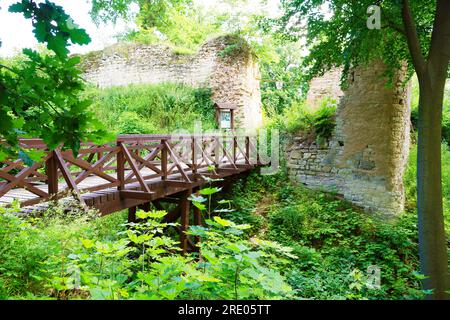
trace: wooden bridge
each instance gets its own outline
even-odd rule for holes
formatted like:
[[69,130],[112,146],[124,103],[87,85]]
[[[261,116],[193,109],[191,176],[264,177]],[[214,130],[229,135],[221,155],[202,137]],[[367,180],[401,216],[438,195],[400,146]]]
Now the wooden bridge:
[[[42,211],[47,209],[52,200],[68,199],[69,193],[75,197],[83,207],[97,208],[102,215],[129,209],[129,221],[134,221],[137,206],[149,211],[151,204],[158,209],[168,211],[165,222],[172,222],[181,218],[181,228],[177,229],[181,237],[182,250],[187,250],[194,245],[183,232],[188,229],[190,205],[188,198],[211,179],[222,179],[226,183],[241,174],[249,171],[257,165],[256,138],[249,136],[220,135],[120,135],[115,142],[99,145],[88,143],[82,145],[76,158],[71,150],[62,151],[60,147],[51,152],[41,139],[21,139],[20,144],[22,149],[42,150],[45,154],[41,161],[26,166],[21,158],[0,162],[0,206],[11,206],[14,201],[19,201],[21,208],[19,212],[25,214],[35,211]],[[194,206],[194,224],[201,224],[201,212]],[[175,208],[168,210],[164,203],[176,204]]]

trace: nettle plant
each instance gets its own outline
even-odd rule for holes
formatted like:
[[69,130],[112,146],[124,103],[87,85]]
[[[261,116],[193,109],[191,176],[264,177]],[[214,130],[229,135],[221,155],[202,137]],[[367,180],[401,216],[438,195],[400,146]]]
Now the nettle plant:
[[[279,267],[288,262],[286,258],[296,258],[291,252],[291,248],[283,247],[275,242],[265,241],[255,238],[249,240],[244,237],[244,230],[251,228],[249,224],[238,224],[220,217],[219,214],[233,212],[231,205],[231,200],[221,200],[217,202],[219,206],[212,210],[212,196],[222,190],[211,185],[223,179],[203,178],[209,183],[209,187],[199,190],[198,194],[190,197],[194,206],[206,213],[208,217],[205,221],[205,226],[191,226],[187,234],[201,238],[199,245],[200,258],[198,266],[203,273],[203,277],[212,281],[205,282],[200,291],[213,296],[217,299],[243,299],[284,298],[292,296],[292,290],[279,272]],[[264,262],[270,262],[271,269],[268,264]]]
[[[119,240],[107,241],[80,239],[82,246],[67,255],[67,259],[61,264],[61,257],[54,257],[54,261],[60,264],[60,274],[51,276],[48,285],[53,297],[60,298],[124,299],[277,299],[293,297],[292,290],[279,270],[291,259],[297,258],[291,254],[291,249],[270,241],[264,241],[256,238],[246,239],[243,232],[251,226],[236,224],[217,215],[231,209],[231,202],[227,201],[220,204],[227,204],[228,209],[211,209],[211,196],[221,190],[210,186],[199,191],[199,195],[192,197],[191,201],[208,215],[204,226],[191,226],[187,233],[200,239],[198,246],[200,251],[181,255],[179,243],[163,233],[169,227],[178,225],[173,223],[164,223],[160,220],[166,215],[166,211],[136,212],[139,222],[125,224],[126,231],[121,232]],[[204,200],[199,199],[200,195],[208,196]],[[208,201],[208,205],[198,205]]]

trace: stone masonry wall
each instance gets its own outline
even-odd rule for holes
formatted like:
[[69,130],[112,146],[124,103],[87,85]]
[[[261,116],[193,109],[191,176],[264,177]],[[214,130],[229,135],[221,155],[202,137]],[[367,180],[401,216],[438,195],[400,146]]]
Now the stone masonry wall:
[[236,123],[240,128],[253,129],[259,127],[262,122],[259,67],[249,50],[240,50],[238,54],[228,55],[221,54],[231,40],[227,36],[214,39],[204,44],[195,55],[178,54],[170,47],[163,45],[143,45],[128,43],[120,43],[99,52],[93,52],[83,57],[82,66],[85,71],[84,79],[101,87],[124,86],[131,84],[151,83],[155,84],[167,82],[182,83],[195,87],[208,87],[212,89],[212,97],[215,102],[225,102],[237,105],[236,116]]
[[340,81],[342,70],[339,68],[334,68],[328,72],[325,76],[313,78],[309,84],[309,89],[306,100],[307,104],[311,105],[315,105],[322,99],[327,97],[331,97],[339,100],[344,94],[340,86]]
[[[374,62],[368,68],[357,67],[350,75],[349,86],[340,100],[336,118],[336,126],[332,138],[321,146],[304,136],[295,136],[287,147],[287,163],[291,179],[303,183],[309,187],[333,191],[343,195],[348,200],[370,211],[377,211],[389,216],[399,214],[404,209],[404,198],[403,175],[409,151],[410,133],[410,95],[409,85],[403,86],[405,69],[399,71],[391,88],[386,86],[386,79],[382,77],[385,66],[380,62]],[[340,74],[335,72],[324,83],[339,81]],[[319,94],[323,98],[323,92]]]

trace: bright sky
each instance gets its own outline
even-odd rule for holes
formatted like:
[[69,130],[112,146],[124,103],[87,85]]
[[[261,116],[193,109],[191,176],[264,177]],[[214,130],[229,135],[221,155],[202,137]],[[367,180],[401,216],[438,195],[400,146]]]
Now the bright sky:
[[[85,29],[91,37],[92,41],[88,46],[71,46],[71,53],[85,53],[90,51],[99,50],[116,42],[115,35],[135,26],[132,22],[119,21],[116,25],[110,23],[101,25],[98,27],[93,23],[89,15],[90,5],[90,0],[53,0],[51,1],[63,7],[68,14],[72,17],[76,24]],[[8,7],[19,0],[0,0],[0,39],[2,42],[0,49],[0,56],[11,56],[28,47],[35,48],[37,43],[32,32],[31,21],[26,19],[20,14],[8,12]],[[206,7],[217,7],[221,0],[194,0]],[[277,12],[277,5],[280,0],[268,0],[268,12]],[[258,10],[250,0],[245,9],[252,11]]]
[[[72,53],[83,53],[102,49],[106,46],[116,42],[114,36],[115,35],[126,30],[127,26],[123,21],[119,21],[115,26],[111,24],[102,25],[98,27],[93,23],[89,15],[90,5],[88,0],[51,0],[56,4],[62,6],[66,12],[72,17],[76,24],[85,29],[93,41],[87,46],[73,46],[70,48]],[[1,5],[0,14],[0,39],[2,42],[0,49],[0,56],[10,56],[20,52],[22,48],[30,47],[35,48],[37,43],[32,32],[31,21],[26,19],[20,14],[8,12],[8,7],[12,4],[17,2],[17,0],[0,0]],[[128,23],[129,27],[133,27],[133,23]]]

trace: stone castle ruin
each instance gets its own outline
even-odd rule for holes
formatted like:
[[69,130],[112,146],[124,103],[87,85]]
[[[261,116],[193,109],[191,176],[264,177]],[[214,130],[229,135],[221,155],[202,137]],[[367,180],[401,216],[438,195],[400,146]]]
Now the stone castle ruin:
[[[334,132],[330,140],[320,145],[305,136],[296,135],[286,147],[286,157],[290,178],[309,187],[336,192],[348,200],[367,209],[393,215],[401,211],[404,205],[403,174],[407,160],[410,137],[410,101],[408,87],[403,86],[405,70],[399,71],[392,87],[387,87],[383,76],[384,67],[382,63],[376,62],[368,67],[356,67],[350,75],[348,88],[343,92],[340,87],[341,70],[336,69],[311,81],[307,102],[313,105],[325,97],[331,97],[339,101]],[[205,42],[196,54],[189,55],[174,52],[173,48],[163,45],[144,45],[127,43],[117,44],[102,51],[91,53],[82,58],[85,79],[101,87],[122,86],[131,84],[175,82],[197,87],[211,87],[213,102],[236,105],[235,116],[236,128],[257,129],[262,123],[260,76],[258,65],[250,50],[241,45],[230,52],[230,48],[236,39],[224,36]]]
[[260,76],[258,64],[249,49],[242,45],[231,51],[227,50],[237,40],[229,36],[222,36],[209,41],[202,45],[196,54],[191,54],[178,53],[168,46],[159,44],[145,45],[130,43],[122,43],[114,45],[102,51],[90,53],[82,58],[82,67],[85,71],[84,79],[101,87],[124,86],[131,84],[155,84],[168,82],[175,83],[181,83],[195,87],[206,87],[212,89],[212,100],[217,103],[226,103],[236,106],[235,113],[236,126],[241,128],[255,129],[262,125],[260,82]]
[[341,72],[336,70],[315,79],[311,83],[307,100],[311,103],[325,97],[338,98],[339,102],[336,117],[336,125],[332,138],[322,146],[302,136],[296,136],[287,148],[287,164],[291,179],[310,187],[336,192],[348,200],[370,211],[377,211],[389,215],[396,215],[404,209],[404,198],[403,175],[406,166],[410,143],[410,94],[409,86],[404,86],[406,70],[398,71],[392,87],[386,86],[386,80],[383,76],[384,65],[377,61],[366,67],[358,67],[351,71],[348,88],[343,92],[339,87]]

